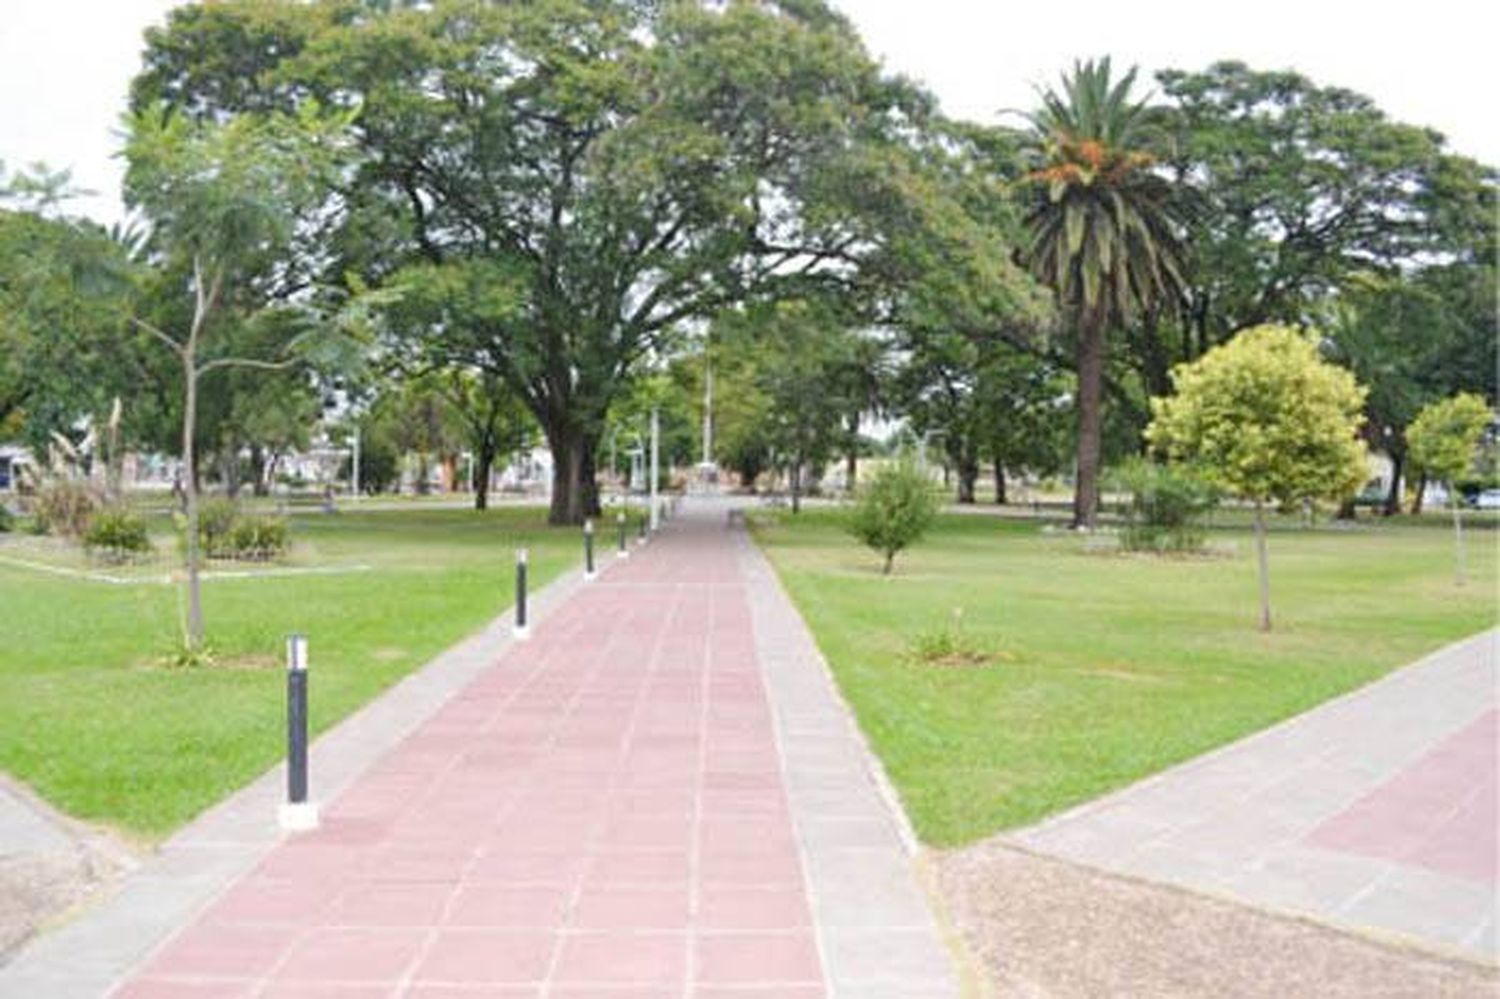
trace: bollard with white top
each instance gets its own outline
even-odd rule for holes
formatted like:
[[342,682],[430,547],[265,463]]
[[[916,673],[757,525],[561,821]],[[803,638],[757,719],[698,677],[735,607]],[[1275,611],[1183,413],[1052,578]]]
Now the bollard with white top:
[[530,637],[529,629],[527,599],[527,574],[528,550],[524,547],[517,550],[516,557],[516,573],[514,635],[517,640],[524,640]]
[[319,827],[318,806],[308,800],[309,783],[308,778],[307,640],[302,634],[293,634],[287,638],[287,652],[288,798],[280,807],[278,815],[280,828],[287,831],[307,831]]
[[622,558],[627,558],[629,554],[627,545],[626,534],[626,514],[622,511],[617,514],[618,536],[618,544],[617,557]]
[[594,580],[596,573],[594,554],[594,525],[592,519],[586,519],[584,523],[584,540],[585,564],[584,581]]

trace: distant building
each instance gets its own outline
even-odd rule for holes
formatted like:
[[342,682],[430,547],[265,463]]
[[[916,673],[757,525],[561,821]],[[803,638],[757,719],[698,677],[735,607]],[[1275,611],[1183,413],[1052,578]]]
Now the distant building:
[[17,445],[0,444],[0,494],[11,494],[17,490],[20,470],[32,464],[30,452],[26,449]]

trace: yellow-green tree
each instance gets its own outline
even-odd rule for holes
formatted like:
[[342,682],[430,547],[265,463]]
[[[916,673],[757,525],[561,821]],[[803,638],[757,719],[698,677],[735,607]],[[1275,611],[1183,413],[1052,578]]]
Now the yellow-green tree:
[[1357,490],[1366,473],[1364,445],[1357,438],[1365,392],[1350,373],[1321,359],[1311,339],[1291,328],[1263,325],[1247,331],[1194,362],[1174,369],[1175,395],[1151,400],[1154,419],[1147,433],[1153,445],[1171,457],[1192,462],[1213,482],[1253,503],[1260,590],[1260,628],[1269,632],[1271,621],[1265,507],[1317,499],[1339,499]]
[[1480,396],[1470,393],[1461,393],[1450,398],[1432,403],[1422,409],[1406,433],[1411,462],[1430,480],[1441,480],[1446,485],[1453,514],[1457,582],[1461,585],[1465,582],[1461,505],[1457,481],[1472,468],[1485,431],[1493,419],[1490,408]]

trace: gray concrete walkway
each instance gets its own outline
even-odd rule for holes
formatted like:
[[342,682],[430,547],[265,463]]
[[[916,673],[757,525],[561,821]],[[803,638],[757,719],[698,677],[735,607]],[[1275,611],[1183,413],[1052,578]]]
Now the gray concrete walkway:
[[1027,849],[1108,870],[1199,890],[1487,962],[1496,962],[1496,632],[1462,641],[1345,697],[1263,732],[1011,836]]

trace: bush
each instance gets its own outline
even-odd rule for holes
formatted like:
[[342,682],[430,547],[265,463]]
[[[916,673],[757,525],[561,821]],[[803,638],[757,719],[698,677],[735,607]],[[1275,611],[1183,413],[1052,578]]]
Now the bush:
[[1205,517],[1219,503],[1218,493],[1212,486],[1182,467],[1163,465],[1143,459],[1134,459],[1115,473],[1115,489],[1130,493],[1130,499],[1120,508],[1124,523],[1120,535],[1120,545],[1128,551],[1177,552],[1200,550],[1205,544]]
[[16,519],[14,515],[3,503],[0,503],[0,533],[8,533],[15,529],[16,523]]
[[105,508],[94,515],[83,537],[84,548],[92,555],[113,562],[120,562],[151,551],[152,547],[144,518],[129,510],[122,508]]
[[95,493],[86,483],[60,478],[46,481],[38,488],[33,501],[32,512],[35,534],[51,534],[72,539],[81,538],[87,531],[90,520],[99,506]]
[[230,557],[243,560],[266,561],[281,557],[286,553],[290,542],[288,524],[280,518],[242,514],[234,523],[230,533],[230,542],[233,553]]
[[[290,546],[290,531],[285,519],[245,513],[232,501],[218,498],[204,501],[199,508],[199,542],[201,551],[206,558],[248,561],[268,561],[285,555]],[[179,544],[184,540],[179,533]],[[179,531],[185,525],[179,522]]]
[[884,555],[883,574],[890,574],[895,555],[919,539],[931,524],[938,510],[938,502],[928,478],[906,460],[880,468],[859,495],[849,527],[849,532],[866,545]]
[[206,557],[225,558],[234,558],[233,531],[240,514],[236,505],[228,499],[212,499],[200,503],[198,516],[200,545]]

